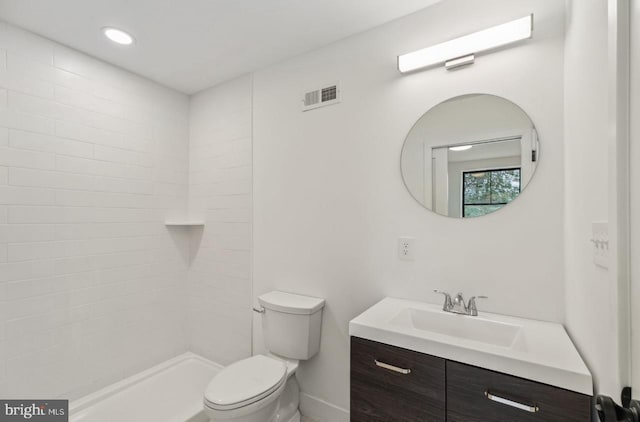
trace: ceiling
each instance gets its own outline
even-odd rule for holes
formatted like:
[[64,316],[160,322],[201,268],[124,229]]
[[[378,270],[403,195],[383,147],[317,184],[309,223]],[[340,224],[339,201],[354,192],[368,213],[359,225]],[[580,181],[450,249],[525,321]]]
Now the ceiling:
[[[0,0],[0,17],[4,20],[183,92],[190,94],[232,78],[314,49],[424,8],[441,0]],[[101,29],[107,25],[128,31],[136,38],[136,44],[128,47],[113,44],[102,35]]]

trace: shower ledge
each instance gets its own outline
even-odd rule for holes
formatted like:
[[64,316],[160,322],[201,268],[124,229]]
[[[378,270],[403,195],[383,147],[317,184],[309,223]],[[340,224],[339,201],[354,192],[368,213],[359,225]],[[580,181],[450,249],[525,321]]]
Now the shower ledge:
[[165,221],[165,226],[176,227],[201,227],[205,225],[205,221],[195,220],[172,220],[168,221]]

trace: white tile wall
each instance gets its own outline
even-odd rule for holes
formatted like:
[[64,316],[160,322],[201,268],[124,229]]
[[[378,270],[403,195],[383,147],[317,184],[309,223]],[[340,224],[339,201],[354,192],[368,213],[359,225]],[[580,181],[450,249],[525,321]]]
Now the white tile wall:
[[[175,240],[162,224],[167,216],[184,214],[187,201],[188,171],[188,97],[6,24],[0,22],[0,397],[78,397],[187,350],[186,295],[187,263]],[[230,204],[246,211],[227,225],[242,225],[227,234],[226,245],[242,244],[240,251],[219,245],[208,234],[203,239],[205,259],[196,260],[193,283],[214,306],[209,315],[219,315],[225,305],[233,316],[240,311],[237,303],[216,298],[221,291],[211,287],[232,280],[224,289],[241,295],[248,279],[248,242],[234,242],[233,236],[248,235],[247,200]],[[214,142],[215,147],[232,144],[229,154],[203,154],[199,163],[207,169],[206,158],[215,158],[215,172],[198,175],[194,187],[203,188],[203,199],[213,199],[205,194],[206,188],[224,180],[224,170],[236,162],[248,166],[240,157],[250,143]],[[248,345],[249,333],[230,330],[227,355],[248,349],[235,346],[243,335]],[[212,207],[209,215],[225,229],[230,216]],[[246,171],[233,177],[247,194]],[[221,274],[212,286],[205,278],[211,274]]]
[[190,105],[190,130],[189,207],[193,218],[206,220],[206,225],[199,241],[189,273],[189,321],[190,345],[193,351],[222,364],[226,364],[251,355],[251,326],[252,322],[251,301],[251,216],[252,80],[249,75],[226,83],[193,96]]

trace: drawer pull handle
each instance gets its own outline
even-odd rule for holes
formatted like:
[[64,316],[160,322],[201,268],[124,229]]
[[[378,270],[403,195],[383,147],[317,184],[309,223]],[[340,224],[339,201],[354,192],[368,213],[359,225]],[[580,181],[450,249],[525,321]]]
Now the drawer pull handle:
[[411,373],[411,369],[400,368],[400,367],[395,366],[376,360],[374,360],[376,366],[402,374],[406,375]]
[[512,407],[532,413],[536,413],[540,410],[538,406],[532,406],[514,401],[492,394],[488,391],[485,391],[485,395],[489,400],[506,405]]

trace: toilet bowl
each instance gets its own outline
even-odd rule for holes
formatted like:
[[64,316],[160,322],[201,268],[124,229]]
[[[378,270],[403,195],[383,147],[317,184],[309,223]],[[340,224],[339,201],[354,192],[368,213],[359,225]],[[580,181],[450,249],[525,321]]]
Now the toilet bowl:
[[319,351],[322,309],[325,300],[276,291],[258,297],[262,309],[257,310],[262,314],[263,330],[266,345],[270,353],[263,355],[257,355],[233,363],[216,374],[209,384],[204,395],[204,411],[211,422],[300,422],[301,416],[299,410],[299,386],[295,376],[299,360],[307,360]]
[[214,377],[205,391],[204,404],[205,413],[212,422],[222,421],[229,422],[299,422],[300,418],[298,410],[299,398],[299,389],[295,376],[297,368],[297,362],[284,360],[274,356],[257,355],[237,362],[224,369]]

